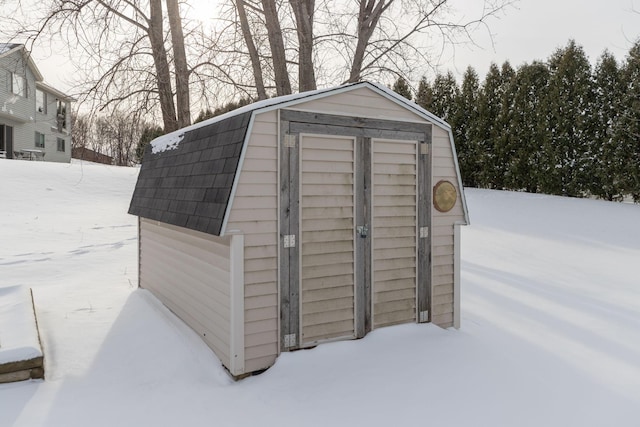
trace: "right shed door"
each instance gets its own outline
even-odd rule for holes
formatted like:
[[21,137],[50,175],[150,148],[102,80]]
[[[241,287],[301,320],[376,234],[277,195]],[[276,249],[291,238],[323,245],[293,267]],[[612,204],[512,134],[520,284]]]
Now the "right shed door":
[[413,141],[373,140],[372,145],[372,240],[373,328],[414,321],[416,317],[417,243],[417,170],[418,166],[417,143]]

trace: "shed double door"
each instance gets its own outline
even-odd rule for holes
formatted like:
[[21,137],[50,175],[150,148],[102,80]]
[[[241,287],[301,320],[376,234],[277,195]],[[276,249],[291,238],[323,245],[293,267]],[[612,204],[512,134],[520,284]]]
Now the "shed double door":
[[426,217],[419,201],[421,182],[420,173],[428,164],[420,165],[420,141],[413,140],[299,133],[289,140],[281,158],[281,213],[281,232],[284,243],[281,250],[281,314],[282,346],[284,350],[314,346],[321,342],[362,337],[373,328],[428,319],[418,317],[421,295],[425,300],[425,292],[420,292],[419,279],[426,280],[425,267],[419,260],[425,257],[426,241],[421,245],[420,228]]

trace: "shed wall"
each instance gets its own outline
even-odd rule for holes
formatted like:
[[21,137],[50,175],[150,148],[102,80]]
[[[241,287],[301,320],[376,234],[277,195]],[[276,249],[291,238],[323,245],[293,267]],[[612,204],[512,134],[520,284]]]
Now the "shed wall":
[[230,237],[219,237],[142,218],[140,222],[140,286],[149,290],[170,309],[196,331],[213,350],[225,366],[230,366],[230,254]]
[[377,118],[389,120],[401,120],[417,122],[426,122],[425,120],[403,107],[388,99],[384,98],[370,89],[361,88],[296,105],[294,109],[304,111],[322,112],[328,114],[333,114],[372,118]]
[[278,156],[277,143],[277,113],[273,111],[256,115],[246,152],[226,230],[238,230],[244,233],[245,295],[245,371],[250,372],[266,368],[274,364],[278,351],[278,284],[277,280],[278,252],[278,184],[277,161]]
[[[255,116],[226,229],[241,231],[245,236],[245,371],[249,372],[267,368],[273,364],[278,354],[278,228],[278,116],[276,110],[254,115]],[[452,211],[443,214],[432,208],[432,257],[433,261],[432,282],[432,322],[443,327],[453,326],[454,259],[453,238],[453,224],[464,219],[453,155],[450,146],[448,131],[434,125],[432,152],[433,159],[432,184],[446,178],[453,183],[458,191],[458,201]],[[312,111],[321,113],[417,122],[428,122],[419,116],[365,88],[295,105],[295,110]]]
[[448,180],[454,185],[457,191],[457,200],[454,208],[445,214],[432,207],[432,311],[431,318],[432,322],[442,327],[453,327],[454,297],[454,224],[459,221],[464,221],[464,217],[461,193],[458,182],[453,154],[450,144],[449,135],[447,131],[434,125],[433,129],[432,156],[432,182],[434,186],[441,180]]

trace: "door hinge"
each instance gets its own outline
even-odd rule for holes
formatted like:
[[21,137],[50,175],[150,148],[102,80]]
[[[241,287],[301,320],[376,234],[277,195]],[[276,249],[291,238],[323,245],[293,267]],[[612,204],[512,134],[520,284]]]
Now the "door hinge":
[[285,235],[284,238],[284,248],[292,248],[296,246],[296,240],[295,235]]
[[296,147],[296,135],[292,134],[285,134],[284,137],[284,146],[289,148],[293,148]]
[[420,227],[419,232],[420,239],[421,238],[428,238],[429,234],[429,227]]
[[428,322],[429,314],[429,312],[427,311],[423,311],[419,312],[419,323],[423,323]]
[[421,142],[420,145],[420,153],[421,155],[425,155],[429,154],[429,145],[425,142]]
[[289,334],[284,336],[284,348],[288,348],[295,347],[296,345],[296,334]]

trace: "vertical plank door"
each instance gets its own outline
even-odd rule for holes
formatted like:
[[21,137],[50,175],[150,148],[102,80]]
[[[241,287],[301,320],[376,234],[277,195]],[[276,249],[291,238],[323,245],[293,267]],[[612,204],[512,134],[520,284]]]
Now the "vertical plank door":
[[373,228],[373,322],[374,328],[401,323],[413,322],[416,318],[417,235],[417,181],[416,177],[417,165],[417,145],[415,141],[402,141],[374,140],[372,161],[373,181]]
[[355,227],[354,178],[355,173],[354,138],[310,135],[300,135],[301,161],[300,195],[301,223],[301,346],[310,346],[322,341],[344,338],[353,338],[355,333],[354,296],[355,276],[354,231]]

